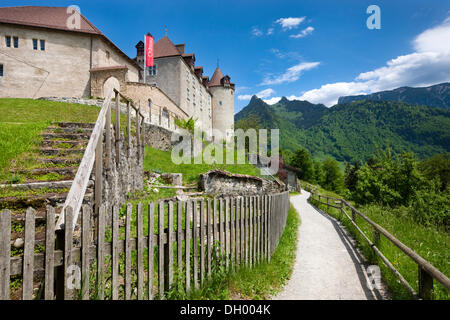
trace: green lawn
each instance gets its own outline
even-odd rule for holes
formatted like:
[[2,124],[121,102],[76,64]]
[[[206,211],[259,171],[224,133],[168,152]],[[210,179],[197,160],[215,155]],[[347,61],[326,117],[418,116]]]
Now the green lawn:
[[[87,122],[94,123],[97,119],[100,108],[91,106],[40,100],[26,99],[5,98],[0,100],[0,181],[19,182],[17,181],[12,181],[16,178],[8,172],[12,162],[21,162],[25,156],[33,158],[33,149],[38,146],[41,140],[40,133],[54,122]],[[121,117],[122,127],[125,125],[125,117]],[[33,164],[27,163],[25,168],[29,168]],[[114,122],[114,111],[111,116]]]
[[203,163],[201,164],[194,164],[192,160],[192,164],[183,164],[177,165],[173,163],[170,152],[161,151],[150,147],[146,147],[144,163],[144,170],[151,171],[156,171],[170,173],[183,173],[183,184],[189,184],[198,182],[199,175],[213,169],[219,169],[228,171],[232,173],[240,174],[244,174],[256,176],[260,176],[260,170],[255,167],[251,164],[223,164],[211,165]]

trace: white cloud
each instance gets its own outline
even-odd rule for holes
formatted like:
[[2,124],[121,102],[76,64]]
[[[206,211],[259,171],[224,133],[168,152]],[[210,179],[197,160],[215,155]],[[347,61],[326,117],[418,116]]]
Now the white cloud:
[[322,85],[320,88],[307,91],[300,96],[293,96],[288,98],[296,99],[307,100],[313,103],[322,103],[328,106],[336,104],[340,96],[366,94],[384,90],[389,90],[403,86],[428,86],[438,83],[450,81],[450,18],[447,18],[443,23],[437,26],[426,30],[417,36],[412,42],[415,52],[405,55],[399,56],[387,62],[385,66],[366,72],[359,74],[354,81],[348,82],[340,82]]
[[274,97],[266,100],[262,100],[266,103],[270,105],[278,103],[281,99],[281,97]]
[[302,38],[308,35],[312,34],[312,33],[315,29],[312,27],[310,26],[306,28],[299,33],[294,35],[290,35],[291,38],[296,38],[294,39]]
[[[274,94],[275,92],[273,89],[269,88],[264,90],[263,90],[255,94],[257,97],[262,98],[267,98]],[[253,95],[239,95],[238,98],[238,100],[249,100],[251,99]]]
[[267,35],[272,35],[274,32],[274,28],[269,28],[267,31]]
[[252,28],[251,32],[253,36],[258,37],[262,36],[263,34],[263,33],[260,29],[256,27],[252,27]]
[[275,21],[275,23],[277,23],[281,25],[284,30],[290,30],[294,28],[296,28],[304,21],[306,17],[291,17],[287,18],[281,18]]
[[286,72],[280,75],[275,77],[271,77],[267,76],[263,81],[264,82],[260,85],[268,85],[279,84],[287,82],[292,82],[297,81],[300,77],[303,71],[306,71],[312,69],[316,67],[321,63],[319,62],[302,62],[287,69]]

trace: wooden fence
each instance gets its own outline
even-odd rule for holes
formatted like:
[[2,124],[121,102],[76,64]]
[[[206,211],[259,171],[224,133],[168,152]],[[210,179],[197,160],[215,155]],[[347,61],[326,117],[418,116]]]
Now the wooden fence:
[[[433,287],[433,279],[442,284],[448,290],[450,290],[450,279],[440,271],[419,255],[404,244],[382,227],[374,222],[354,207],[344,199],[335,198],[319,194],[316,187],[303,182],[303,186],[306,190],[311,192],[310,200],[316,201],[319,204],[326,205],[328,209],[333,208],[339,210],[350,222],[367,242],[374,252],[392,272],[416,299],[431,299]],[[381,234],[418,265],[418,272],[419,294],[413,288],[393,265],[378,248]],[[359,216],[373,227],[373,235],[374,241],[370,240],[357,224],[356,216]],[[347,213],[346,209],[351,212],[351,216]]]
[[[285,227],[289,206],[289,192],[272,195],[207,199],[193,199],[183,202],[162,201],[144,206],[140,203],[133,207],[130,203],[121,210],[116,206],[110,210],[101,205],[95,235],[91,225],[92,208],[86,205],[82,209],[80,228],[64,228],[64,249],[55,249],[55,225],[48,222],[46,231],[45,252],[35,253],[35,210],[30,208],[26,211],[24,255],[19,257],[10,257],[11,225],[11,214],[9,210],[3,210],[0,215],[0,300],[10,299],[10,278],[22,277],[21,298],[25,300],[36,298],[51,300],[56,298],[67,299],[164,299],[175,284],[180,285],[188,292],[205,284],[217,267],[230,270],[242,265],[251,266],[263,261],[269,261],[277,245]],[[74,212],[70,206],[64,209],[64,218],[67,225],[76,224]],[[55,279],[55,270],[59,267],[64,270],[62,284]],[[56,211],[51,207],[47,207],[47,221],[54,221]],[[112,226],[107,226],[104,220],[107,214],[112,215]],[[37,286],[42,293],[39,298],[32,295]],[[62,286],[63,295],[58,297],[55,292]]]

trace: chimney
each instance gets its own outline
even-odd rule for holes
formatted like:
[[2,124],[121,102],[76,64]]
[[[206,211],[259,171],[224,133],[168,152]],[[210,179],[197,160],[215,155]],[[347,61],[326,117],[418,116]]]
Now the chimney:
[[184,54],[185,50],[185,44],[178,44],[174,46],[177,48],[181,55]]

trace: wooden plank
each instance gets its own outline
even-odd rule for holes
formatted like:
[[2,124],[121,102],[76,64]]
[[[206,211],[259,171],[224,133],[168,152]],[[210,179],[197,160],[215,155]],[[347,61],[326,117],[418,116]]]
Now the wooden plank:
[[102,202],[103,184],[103,130],[102,130],[99,137],[96,148],[95,153],[95,174],[94,195],[95,213],[98,217],[100,207]]
[[154,248],[155,244],[154,239],[154,224],[155,220],[154,211],[154,203],[150,201],[148,210],[149,212],[148,227],[149,233],[148,242],[148,264],[149,272],[148,270],[149,276],[148,274],[149,279],[148,284],[148,299],[153,301],[154,295],[154,287],[153,289],[154,283]]
[[46,300],[54,300],[54,260],[55,238],[55,211],[53,207],[47,205],[46,212],[46,233],[45,256],[45,265],[44,298]]
[[142,135],[141,141],[142,151],[142,155],[146,154],[145,153],[145,120],[143,116],[142,118],[142,123],[141,128],[142,126],[142,131],[141,135]]
[[224,226],[225,254],[225,261],[226,269],[230,268],[229,267],[230,244],[229,221],[230,208],[229,203],[229,198],[225,198],[224,203],[225,201],[224,216]]
[[235,265],[235,246],[236,242],[235,235],[235,208],[234,204],[235,202],[235,198],[231,198],[230,201],[230,259],[233,269]]
[[144,265],[143,256],[144,247],[143,226],[143,209],[142,204],[140,201],[137,206],[137,300],[143,300],[144,294],[144,274],[143,263]]
[[130,101],[127,101],[127,141],[128,141],[127,145],[128,153],[128,157],[130,157],[131,143],[131,122],[130,105]]
[[211,260],[212,250],[213,230],[212,220],[211,213],[212,215],[211,205],[211,201],[209,198],[207,201],[207,262],[208,276],[211,276]]
[[10,300],[10,288],[9,284],[10,280],[10,255],[11,227],[11,212],[8,210],[2,210],[0,213],[0,300]]
[[259,201],[260,200],[259,196],[255,196],[255,241],[255,263],[259,263],[259,229],[260,225],[259,220],[259,206],[260,208]]
[[249,240],[248,242],[249,246],[249,258],[250,267],[254,266],[253,265],[253,259],[255,255],[254,255],[253,251],[255,247],[254,238],[255,233],[254,232],[254,225],[253,220],[255,213],[255,197],[250,197],[249,214],[249,232],[248,230]]
[[271,241],[272,237],[271,230],[272,232],[271,228],[272,208],[272,197],[270,194],[268,197],[268,208],[267,221],[268,219],[267,226],[268,230],[267,231],[267,246],[268,250],[267,259],[269,263],[271,259]]
[[205,234],[206,236],[205,216],[206,212],[205,211],[205,203],[203,199],[202,199],[200,203],[200,282],[202,286],[204,284],[205,274]]
[[182,243],[183,234],[182,223],[182,216],[184,204],[184,202],[178,201],[177,206],[177,257],[178,271],[180,275],[183,269],[183,262]]
[[197,289],[199,288],[198,277],[198,273],[199,269],[198,264],[198,226],[199,222],[198,215],[198,207],[197,209],[198,202],[194,199],[192,203],[193,204],[192,208],[193,208],[192,212],[193,216],[193,276],[194,288]]
[[112,215],[112,285],[112,300],[119,300],[119,286],[118,282],[119,276],[119,257],[120,259],[119,252],[118,244],[119,236],[119,208],[114,205]]
[[136,110],[136,139],[137,145],[138,161],[140,164],[141,158],[141,154],[140,137],[140,120],[139,116],[140,110],[140,106],[138,110]]
[[111,143],[112,139],[111,134],[111,106],[109,103],[108,106],[106,116],[105,130],[106,134],[105,138],[106,156],[106,168],[110,168],[111,164],[111,157],[112,159],[111,152]]
[[191,228],[191,214],[192,206],[191,201],[187,201],[186,209],[185,214],[185,279],[186,283],[185,284],[186,292],[189,292],[191,283],[190,278],[190,256]]
[[245,237],[244,239],[245,231],[245,219],[244,221],[245,213],[245,198],[241,196],[239,205],[240,207],[240,241],[240,251],[239,264],[243,264],[245,261]]
[[[64,208],[69,206],[74,208],[74,221],[77,221],[78,216],[90,178],[95,159],[96,150],[98,141],[103,139],[103,130],[106,120],[109,119],[109,126],[110,128],[110,111],[108,119],[107,113],[110,108],[110,103],[113,93],[111,90],[107,95],[104,101],[89,141],[78,169],[72,185],[65,202],[62,213],[64,212]],[[61,226],[64,225],[64,215],[60,215],[57,224],[56,230],[61,230]],[[111,141],[109,135],[109,146]],[[105,140],[108,144],[108,139]]]
[[125,232],[125,300],[131,300],[131,270],[132,266],[131,255],[131,222],[132,208],[132,204],[128,202],[127,207],[126,215]]
[[25,232],[25,240],[23,258],[24,259],[23,270],[23,275],[22,296],[23,300],[32,300],[33,292],[33,284],[34,262],[35,231],[35,210],[31,208],[26,209]]
[[167,287],[167,291],[171,286],[173,282],[173,245],[174,241],[173,234],[174,225],[173,208],[173,202],[169,200],[168,209],[168,236],[167,243],[168,259],[167,264],[168,262],[167,269],[167,275],[168,279],[166,289]]
[[243,210],[244,216],[244,246],[245,264],[248,265],[249,261],[249,252],[248,233],[248,229],[249,223],[248,225],[249,207],[249,197],[245,197],[244,201],[244,212]]
[[164,202],[159,202],[158,219],[158,239],[159,237],[158,245],[159,257],[158,272],[158,278],[159,282],[158,291],[161,299],[164,295],[164,212],[165,214]]
[[82,243],[81,249],[82,253],[81,262],[82,267],[81,288],[81,294],[82,300],[88,300],[89,298],[90,271],[90,260],[89,256],[90,238],[90,222],[92,212],[90,207],[88,205],[84,205],[82,209],[82,240],[81,245]]
[[98,245],[97,250],[98,253],[97,258],[97,275],[98,297],[100,300],[104,300],[105,278],[105,218],[106,212],[105,207],[106,206],[102,205],[99,210],[98,223],[98,237],[97,241]]
[[217,200],[218,199],[214,198],[213,203],[213,213],[212,211],[213,217],[213,237],[214,245],[215,245],[219,238],[218,237],[218,232],[217,228],[218,224],[217,205]]
[[116,93],[115,108],[115,141],[116,161],[117,166],[120,162],[120,112],[119,108],[120,98],[118,93]]
[[219,218],[219,237],[220,247],[220,251],[221,257],[224,253],[224,249],[225,247],[224,243],[225,239],[224,232],[224,222],[223,203],[223,199],[219,199],[219,212],[218,210]]
[[69,285],[69,279],[72,275],[72,258],[73,236],[73,230],[71,227],[73,224],[73,210],[71,207],[65,208],[65,218],[66,228],[64,229],[65,233],[64,256],[64,300],[73,300],[73,292],[74,284],[70,283]]

